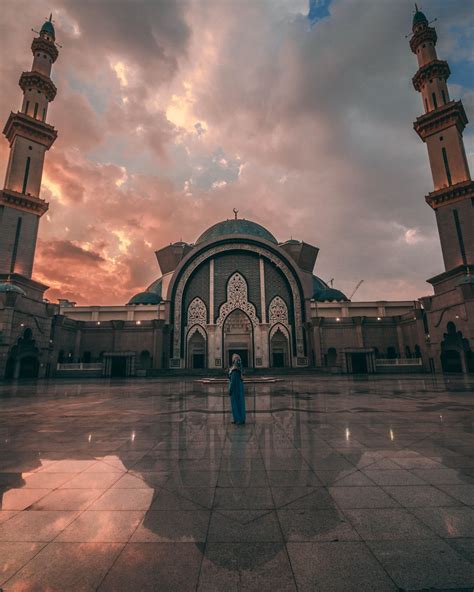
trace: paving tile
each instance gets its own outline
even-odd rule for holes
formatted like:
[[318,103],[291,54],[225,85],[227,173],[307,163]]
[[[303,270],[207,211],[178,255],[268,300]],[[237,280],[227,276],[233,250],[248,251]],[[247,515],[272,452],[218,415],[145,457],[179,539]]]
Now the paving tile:
[[412,473],[422,479],[427,483],[432,484],[462,484],[469,483],[474,484],[474,476],[471,476],[466,472],[450,468],[443,468],[441,469],[413,469]]
[[275,502],[276,508],[295,509],[329,509],[334,507],[334,501],[331,497],[327,488],[322,487],[310,488],[296,487],[294,488],[272,488],[272,492]]
[[71,523],[78,514],[78,512],[68,511],[29,511],[25,512],[20,512],[6,521],[0,524],[0,541],[11,542],[49,542],[54,538]]
[[7,592],[23,592],[27,590],[41,590],[50,592],[79,591],[94,591],[110,568],[123,547],[121,544],[101,543],[51,543],[44,548],[6,584]]
[[[34,511],[55,510],[83,510],[92,504],[92,502],[104,493],[104,490],[98,489],[57,489],[44,496],[39,500],[32,504],[29,509]],[[39,490],[28,490],[31,491],[41,491]]]
[[323,485],[337,487],[341,486],[343,487],[352,486],[356,487],[373,486],[374,482],[361,471],[354,469],[341,471],[317,471],[317,477]]
[[271,491],[269,487],[255,487],[253,488],[217,488],[214,501],[213,508],[217,510],[224,509],[232,510],[274,509],[274,504]]
[[474,484],[452,484],[448,485],[444,484],[439,484],[438,487],[440,489],[456,500],[458,500],[464,504],[471,506],[474,506]]
[[277,511],[278,518],[283,532],[284,539],[291,542],[300,541],[353,541],[360,540],[359,536],[347,519],[338,509],[326,509],[320,510],[310,509],[288,510],[284,508]]
[[[402,509],[360,509],[354,510],[344,510],[344,513],[363,540],[409,540],[415,538],[421,539],[430,538],[434,538],[437,536],[419,520],[406,510]],[[438,507],[435,511],[439,511]]]
[[221,471],[218,476],[217,485],[219,487],[267,487],[268,485],[267,473],[264,471]]
[[363,542],[337,542],[335,543],[288,543],[287,547],[299,592],[312,592],[316,590],[327,592],[392,592],[399,592],[397,588]]
[[154,490],[150,488],[146,489],[115,489],[111,488],[104,493],[93,503],[89,506],[88,510],[126,510],[130,511],[137,510],[147,510],[150,508],[154,494]]
[[453,497],[445,493],[438,488],[430,485],[419,485],[415,486],[384,486],[383,488],[388,494],[394,498],[404,507],[410,508],[423,507],[457,506],[461,503]]
[[268,484],[277,487],[295,487],[297,486],[302,487],[319,486],[323,484],[313,471],[306,468],[299,470],[281,470],[277,471],[271,470],[267,471]]
[[103,490],[107,489],[116,482],[120,478],[121,474],[107,472],[105,473],[94,473],[85,471],[73,477],[61,485],[59,489],[96,489]]
[[446,539],[446,543],[465,559],[469,561],[474,565],[474,538],[456,538],[454,539]]
[[46,543],[38,543],[22,542],[14,543],[10,542],[6,543],[0,543],[0,586],[3,584],[12,576],[43,548]]
[[57,542],[94,542],[111,543],[128,542],[131,536],[143,519],[145,514],[145,511],[85,511],[78,516],[56,539]]
[[26,489],[30,488],[41,489],[46,489],[53,490],[63,485],[73,477],[73,474],[69,473],[52,473],[38,472],[36,473],[27,473],[22,475],[24,483],[22,487]]
[[399,506],[398,502],[391,497],[380,487],[329,487],[329,493],[334,499],[337,505],[342,508],[390,508]]
[[281,532],[275,512],[261,511],[236,511],[222,510],[212,512],[207,540],[210,542],[282,542],[282,537]]
[[147,512],[143,520],[134,533],[131,539],[132,542],[173,542],[178,543],[205,542],[209,524],[210,512],[203,510],[181,511],[168,511],[151,511]]
[[24,510],[42,498],[48,495],[51,491],[51,489],[10,489],[3,493],[0,505],[0,509],[5,510]]
[[239,592],[244,590],[248,592],[297,592],[286,550],[282,544],[274,543],[209,543],[206,547],[206,551],[203,559],[199,581],[198,592]]
[[156,488],[154,498],[149,510],[193,510],[212,509],[215,491],[215,488],[206,488],[202,487],[196,488],[191,487],[187,488],[174,488],[170,490],[162,488]]
[[99,592],[116,592],[120,590],[147,592],[167,591],[194,592],[196,589],[202,557],[203,549],[194,543],[128,543],[99,588]]
[[416,508],[412,510],[418,518],[443,538],[453,538],[472,537],[474,532],[474,509],[464,506],[459,507],[441,508]]
[[455,552],[445,541],[435,540],[412,540],[407,546],[395,541],[369,541],[368,545],[380,563],[399,587],[405,590],[444,589],[451,590],[471,587],[474,583],[474,565]]
[[378,485],[386,486],[393,485],[425,485],[426,483],[423,479],[409,471],[404,469],[392,470],[373,470],[369,469],[364,469],[363,471],[372,481]]

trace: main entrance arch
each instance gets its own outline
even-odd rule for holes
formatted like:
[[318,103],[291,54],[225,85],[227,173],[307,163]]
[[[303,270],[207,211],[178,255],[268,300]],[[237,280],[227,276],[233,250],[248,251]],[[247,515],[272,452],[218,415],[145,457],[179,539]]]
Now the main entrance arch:
[[254,349],[253,328],[251,320],[245,312],[240,309],[236,308],[226,318],[223,325],[223,340],[224,366],[230,366],[233,353],[236,353],[240,355],[244,367],[254,367]]

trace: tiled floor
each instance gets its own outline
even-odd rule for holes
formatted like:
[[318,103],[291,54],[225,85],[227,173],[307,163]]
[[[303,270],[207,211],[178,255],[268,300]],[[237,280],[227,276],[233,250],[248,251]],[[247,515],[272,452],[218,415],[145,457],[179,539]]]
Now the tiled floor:
[[246,384],[248,423],[244,428],[231,425],[225,385],[206,385],[190,380],[155,380],[0,384],[0,587],[5,591],[200,591],[324,591],[473,590],[474,581],[474,378],[413,377],[393,378],[313,377],[291,378],[270,384]]

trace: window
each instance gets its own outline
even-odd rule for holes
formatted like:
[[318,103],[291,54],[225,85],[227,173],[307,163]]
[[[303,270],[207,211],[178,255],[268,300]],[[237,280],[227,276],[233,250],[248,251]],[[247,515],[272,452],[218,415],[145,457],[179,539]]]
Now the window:
[[46,115],[46,108],[43,108],[42,119],[43,123],[45,121]]
[[[459,218],[458,211],[457,209],[453,209],[453,214],[456,230],[458,241],[460,252],[462,259],[464,265],[467,265],[467,262],[463,237],[462,231]],[[448,333],[450,325],[448,322]]]
[[439,139],[441,141],[443,141],[444,137],[442,136],[440,136]]
[[37,116],[39,105],[38,103],[35,103],[34,114],[34,118],[37,118]]
[[429,111],[428,102],[426,98],[425,99],[425,111],[427,112]]
[[24,177],[22,192],[24,195],[26,192],[26,190],[28,181],[29,171],[30,167],[31,157],[27,157],[26,162]]
[[445,168],[448,185],[452,185],[452,179],[450,171],[446,148],[442,146],[442,154]]
[[442,92],[443,103],[446,104],[447,104],[446,94],[445,93],[444,89],[442,89],[441,94]]
[[11,261],[10,268],[10,273],[14,273],[17,254],[17,253],[20,237],[22,223],[22,219],[20,216],[17,221],[16,231],[15,235],[15,239],[13,248]]
[[29,101],[26,101],[25,108],[25,114],[28,114],[29,105]]
[[28,146],[28,149],[31,150],[32,150],[32,146]]
[[438,108],[436,96],[434,92],[432,94],[432,98],[434,109],[437,109]]

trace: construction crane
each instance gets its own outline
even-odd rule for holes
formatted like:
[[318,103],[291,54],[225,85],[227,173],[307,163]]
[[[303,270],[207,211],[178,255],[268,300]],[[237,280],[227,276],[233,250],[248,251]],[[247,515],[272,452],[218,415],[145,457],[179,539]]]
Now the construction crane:
[[357,291],[361,285],[364,281],[363,279],[359,281],[356,286],[352,292],[349,297],[349,300],[353,300],[352,299],[354,295]]

